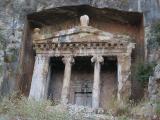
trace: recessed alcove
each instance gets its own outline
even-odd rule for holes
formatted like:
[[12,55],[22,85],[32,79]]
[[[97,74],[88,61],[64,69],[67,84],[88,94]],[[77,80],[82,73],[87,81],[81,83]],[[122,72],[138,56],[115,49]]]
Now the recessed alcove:
[[51,74],[50,75],[50,79],[48,93],[48,97],[49,99],[54,101],[55,103],[59,103],[60,101],[62,89],[63,82],[64,72],[64,67],[65,67],[63,62],[62,61],[62,57],[52,57],[50,60],[50,70]]
[[[84,106],[92,107],[92,99],[94,75],[94,63],[91,62],[91,56],[86,56],[88,57],[75,57],[74,60],[75,60],[72,66],[71,79],[70,86],[69,99],[69,103],[77,105]],[[108,105],[112,102],[113,98],[116,99],[117,93],[117,61],[116,57],[104,57],[104,61],[101,65],[100,82],[100,107],[107,109]],[[48,92],[48,99],[52,100],[56,103],[60,103],[62,88],[63,84],[64,70],[64,64],[62,61],[62,57],[52,57],[50,60],[50,68],[51,70],[49,87]]]
[[[20,87],[23,94],[28,95],[29,93],[32,77],[34,67],[35,57],[35,52],[32,47],[33,47],[31,36],[33,33],[33,29],[37,27],[41,28],[41,35],[42,33],[45,37],[49,37],[51,36],[56,32],[63,30],[69,29],[80,25],[79,19],[81,15],[87,14],[90,18],[90,23],[89,25],[93,27],[103,31],[108,32],[115,34],[122,34],[129,35],[133,38],[133,42],[137,43],[136,44],[136,47],[132,54],[132,58],[134,59],[132,65],[136,63],[137,61],[142,60],[143,60],[144,54],[144,45],[143,14],[136,12],[129,12],[123,11],[107,8],[97,8],[86,5],[81,5],[79,6],[66,6],[55,8],[50,9],[32,13],[28,15],[27,16],[25,28],[24,32],[23,47],[21,58],[22,72],[20,77],[20,82],[19,87]],[[131,91],[138,91],[138,88],[134,89],[137,83],[133,82],[132,86],[133,90]],[[57,96],[58,100],[60,97],[58,94]],[[63,80],[62,74],[60,78],[61,79]],[[62,63],[57,63],[63,66]],[[64,72],[61,67],[61,72],[63,71]],[[73,67],[74,69],[74,64]],[[60,90],[59,93],[61,92]],[[103,69],[103,65],[102,68]],[[102,71],[103,74],[103,70]]]

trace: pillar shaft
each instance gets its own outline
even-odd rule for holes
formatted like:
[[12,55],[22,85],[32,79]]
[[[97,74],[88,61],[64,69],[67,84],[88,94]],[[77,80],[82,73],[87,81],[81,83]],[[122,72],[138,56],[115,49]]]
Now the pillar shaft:
[[61,96],[61,103],[63,104],[67,104],[68,103],[68,99],[70,86],[71,72],[72,64],[74,61],[73,57],[69,56],[65,57],[62,59],[65,65],[64,75],[63,84]]
[[29,98],[32,99],[38,100],[42,100],[47,98],[48,86],[49,81],[48,76],[49,78],[48,74],[49,70],[49,57],[42,57],[42,55],[37,55],[36,58],[34,68],[32,79],[30,91]]
[[131,82],[130,78],[131,72],[131,56],[129,55],[119,55],[118,58],[118,91],[117,95],[118,101],[122,101],[126,100],[130,97],[131,93]]
[[94,62],[94,78],[92,96],[92,107],[95,108],[99,108],[100,98],[100,77],[101,63],[101,62],[105,61],[103,59],[103,57],[99,56],[94,56],[96,57],[92,57],[91,61]]

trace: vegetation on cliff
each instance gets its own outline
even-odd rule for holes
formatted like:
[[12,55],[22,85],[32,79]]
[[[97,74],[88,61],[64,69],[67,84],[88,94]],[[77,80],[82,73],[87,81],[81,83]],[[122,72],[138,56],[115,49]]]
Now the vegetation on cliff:
[[146,86],[148,85],[149,77],[152,75],[153,71],[153,70],[156,65],[155,63],[141,63],[137,65],[136,72],[136,76],[135,74],[136,80],[138,80],[144,88]]
[[159,21],[155,22],[155,23],[151,25],[150,33],[148,37],[149,38],[148,41],[148,49],[158,49],[160,45],[160,21]]

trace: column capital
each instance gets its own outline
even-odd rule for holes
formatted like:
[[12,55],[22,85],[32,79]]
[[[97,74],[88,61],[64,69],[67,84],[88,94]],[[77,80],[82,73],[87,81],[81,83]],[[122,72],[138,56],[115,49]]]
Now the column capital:
[[39,60],[38,61],[39,64],[39,61],[44,61],[44,62],[49,60],[50,57],[46,55],[38,54],[35,56],[35,59]]
[[74,58],[72,57],[74,56],[64,56],[62,59],[63,63],[65,64],[70,63],[71,64],[75,62]]
[[98,56],[94,56],[91,58],[91,62],[93,62],[98,63],[96,62],[100,63],[103,63],[104,62],[104,58],[101,56],[96,55]]
[[119,54],[121,55],[117,55],[117,59],[119,63],[123,63],[127,60],[131,60],[131,55],[125,54]]

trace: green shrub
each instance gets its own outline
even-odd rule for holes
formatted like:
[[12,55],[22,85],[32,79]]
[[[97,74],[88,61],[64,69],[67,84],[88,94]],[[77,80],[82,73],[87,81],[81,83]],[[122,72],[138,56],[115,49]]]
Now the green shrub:
[[155,39],[158,43],[160,46],[160,21],[157,22],[151,26],[152,36],[153,34],[153,39]]
[[0,50],[4,50],[5,48],[5,42],[6,42],[3,34],[1,28],[0,30]]
[[156,114],[160,117],[160,102],[155,103],[157,104],[156,110]]
[[159,47],[160,43],[160,21],[157,21],[159,22],[154,22],[156,23],[152,24],[150,32],[150,36],[149,34],[148,39],[149,37],[148,41],[148,45],[149,49],[154,49]]
[[126,116],[122,116],[118,117],[118,120],[128,120],[130,119]]
[[0,66],[0,77],[2,74],[3,70],[3,66],[1,64]]
[[115,97],[112,97],[112,99],[107,107],[108,109],[111,113],[112,114],[115,116],[120,116],[118,117],[125,116],[129,116],[130,114],[130,110],[132,107],[133,103],[129,102],[130,101],[123,103],[123,104],[118,101],[117,100]]
[[153,73],[153,69],[155,66],[155,64],[153,63],[143,63],[145,64],[141,63],[143,64],[138,64],[136,70],[136,76],[135,76],[138,81],[140,81],[140,82],[142,86],[146,86],[148,84],[149,78],[152,74]]
[[15,62],[17,60],[17,56],[14,54],[7,54],[4,58],[4,62],[8,63]]

